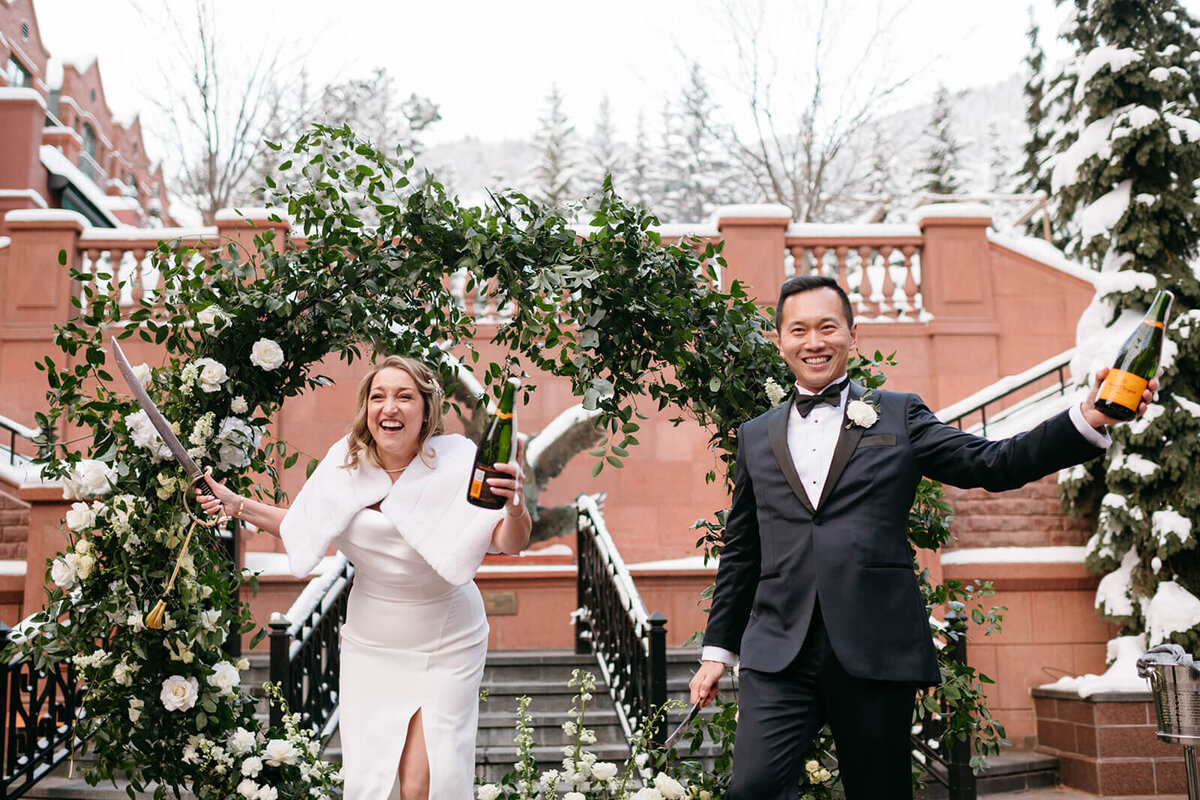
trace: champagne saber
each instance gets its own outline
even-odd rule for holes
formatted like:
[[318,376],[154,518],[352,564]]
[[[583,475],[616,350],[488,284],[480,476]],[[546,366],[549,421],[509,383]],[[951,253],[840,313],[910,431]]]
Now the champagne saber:
[[683,720],[667,738],[663,745],[664,749],[670,749],[674,747],[683,733],[688,729],[697,717],[701,708],[702,700],[691,705]]
[[197,484],[203,493],[214,496],[211,489],[203,478],[203,473],[174,433],[169,423],[156,406],[134,373],[132,368],[115,337],[109,341],[118,368],[129,387],[135,400],[147,415],[149,420],[177,462],[181,465],[193,484]]

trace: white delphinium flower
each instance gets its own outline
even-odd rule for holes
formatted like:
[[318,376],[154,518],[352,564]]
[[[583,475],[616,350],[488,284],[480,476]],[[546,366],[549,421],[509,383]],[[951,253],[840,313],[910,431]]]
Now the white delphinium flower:
[[256,756],[248,758],[242,763],[241,772],[244,776],[251,777],[256,777],[263,768],[263,760]]
[[283,764],[295,764],[299,755],[294,745],[285,739],[271,739],[264,749],[264,761],[271,766],[279,766]]
[[126,625],[134,631],[139,632],[145,630],[144,618],[142,613],[139,611],[134,611],[129,614],[126,621]]
[[129,711],[128,713],[130,721],[136,723],[140,718],[144,704],[143,700],[135,698],[131,698],[129,702]]
[[69,529],[76,532],[94,527],[96,522],[96,512],[89,504],[81,502],[74,502],[65,515],[65,521]]
[[196,380],[203,391],[210,393],[218,392],[228,379],[227,369],[224,365],[211,358],[201,358],[193,362],[198,369]]
[[116,470],[101,461],[86,459],[79,462],[69,476],[63,480],[63,493],[64,499],[73,500],[104,496],[110,493],[117,480]]
[[786,390],[782,387],[772,378],[768,377],[764,386],[764,390],[767,397],[772,406],[778,405],[786,395]]
[[240,686],[240,675],[236,667],[228,661],[221,661],[214,665],[212,675],[208,676],[208,683],[218,689],[220,694],[226,696],[232,696],[235,687]]
[[[200,367],[194,362],[183,367],[180,372],[180,393],[186,397],[190,397],[197,382],[200,371]],[[176,434],[180,433],[172,424]]]
[[231,751],[238,755],[244,755],[253,751],[257,743],[257,738],[255,733],[239,726],[230,735],[228,741],[228,746]]
[[78,654],[74,656],[72,660],[76,667],[81,668],[93,668],[97,667],[107,658],[108,654],[104,649],[98,649],[87,655]]
[[195,744],[188,744],[183,749],[181,755],[181,759],[184,763],[191,764],[197,763],[199,760],[199,753]]
[[225,313],[216,305],[209,305],[197,313],[196,318],[198,323],[203,327],[216,330],[225,326],[229,320],[229,316]]
[[207,631],[214,632],[217,630],[217,625],[220,620],[221,612],[216,609],[207,609],[201,612],[200,619],[201,626]]
[[266,371],[272,371],[282,365],[285,357],[281,348],[274,340],[263,338],[253,343],[250,359],[251,363]]
[[165,708],[170,711],[186,711],[191,709],[197,701],[199,688],[199,682],[194,676],[185,678],[181,675],[175,674],[163,680],[160,699]]
[[204,447],[212,436],[215,420],[215,413],[209,412],[200,417],[196,422],[189,436],[189,443],[198,447]]
[[218,446],[219,462],[218,467],[222,469],[248,467],[251,462],[250,455],[257,447],[261,437],[259,432],[238,417],[227,417],[222,422],[216,437]]
[[230,405],[230,410],[235,414],[246,414],[249,410],[248,404],[244,396],[238,395],[233,398]]
[[127,687],[132,686],[133,676],[136,672],[136,667],[130,665],[126,660],[122,659],[123,660],[114,667],[112,676],[115,683],[119,685]]

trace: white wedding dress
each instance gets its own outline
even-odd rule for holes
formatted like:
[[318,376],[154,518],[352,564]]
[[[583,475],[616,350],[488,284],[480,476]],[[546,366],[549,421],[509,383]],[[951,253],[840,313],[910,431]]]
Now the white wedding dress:
[[355,566],[355,577],[341,634],[340,720],[345,800],[384,800],[395,795],[399,762],[412,716],[420,708],[430,769],[430,800],[469,800],[473,795],[479,688],[484,667],[489,629],[479,591],[471,580],[457,586],[445,580],[420,556],[383,513],[367,508],[358,512],[334,542]]

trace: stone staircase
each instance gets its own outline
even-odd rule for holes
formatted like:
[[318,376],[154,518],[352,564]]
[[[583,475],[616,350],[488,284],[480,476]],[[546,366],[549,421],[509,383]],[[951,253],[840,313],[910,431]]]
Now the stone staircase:
[[[517,697],[530,696],[529,712],[539,770],[558,768],[563,757],[562,748],[573,743],[561,727],[568,719],[575,688],[567,686],[574,669],[585,669],[597,676],[597,686],[586,712],[586,726],[594,731],[598,741],[587,748],[601,759],[622,765],[630,752],[594,656],[579,656],[564,650],[541,651],[497,651],[489,653],[482,684],[488,696],[481,701],[475,772],[480,781],[495,782],[512,770],[517,751],[514,743]],[[979,795],[991,796],[1055,785],[1058,781],[1057,758],[1021,751],[1010,751],[991,761],[991,768],[979,778]],[[76,756],[72,775],[69,761],[32,788],[25,797],[61,800],[129,800],[124,782],[89,787],[81,775],[91,756]],[[688,683],[697,663],[694,649],[668,651],[668,698],[687,703]],[[251,669],[244,677],[244,686],[259,686],[269,675],[266,655],[250,655]],[[327,760],[341,759],[340,742],[335,732],[324,754]],[[924,795],[931,800],[947,797],[944,789],[935,784],[928,787]],[[669,714],[668,731],[674,728],[686,709],[678,707]],[[708,744],[694,756],[711,765],[712,745]],[[259,711],[265,720],[266,711],[264,702]],[[139,797],[153,797],[150,792]]]

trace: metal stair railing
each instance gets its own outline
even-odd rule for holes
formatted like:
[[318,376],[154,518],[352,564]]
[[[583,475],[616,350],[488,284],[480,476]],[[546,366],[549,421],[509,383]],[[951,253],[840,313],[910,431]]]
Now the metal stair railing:
[[1073,348],[1048,359],[1021,373],[1005,377],[980,391],[937,412],[937,417],[947,424],[964,429],[964,421],[975,414],[979,415],[979,425],[981,435],[987,436],[988,408],[1051,375],[1057,375],[1057,382],[1041,389],[1017,403],[993,415],[991,422],[995,423],[1024,409],[1041,399],[1055,394],[1066,395],[1069,386],[1067,372],[1069,363],[1075,352]]
[[[337,728],[339,713],[338,685],[340,666],[339,636],[341,626],[345,619],[348,599],[354,576],[354,567],[340,552],[330,567],[308,584],[286,614],[274,613],[269,623],[270,653],[269,680],[278,684],[291,712],[299,714],[301,726],[315,732],[323,742]],[[282,724],[282,710],[273,704],[270,711],[270,721],[273,726]]]
[[[638,730],[667,701],[666,618],[657,612],[648,613],[629,572],[606,527],[601,513],[592,497],[581,494],[577,500],[577,599],[575,648],[576,654],[594,654],[613,700],[625,737],[632,742]],[[660,716],[659,721],[648,734],[649,741],[661,743],[666,736]]]
[[[82,703],[83,690],[78,685],[74,667],[69,660],[40,671],[28,657],[17,656],[0,663],[0,800],[11,800],[22,796],[69,757],[80,741],[76,736],[75,723],[84,718]],[[14,630],[0,622],[0,650],[18,638],[26,626],[23,622]]]
[[42,437],[42,430],[30,428],[4,416],[0,415],[0,430],[7,434],[8,442],[8,465],[16,465],[17,459],[28,460],[25,456],[18,455],[16,448],[18,438],[37,444],[37,440]]

